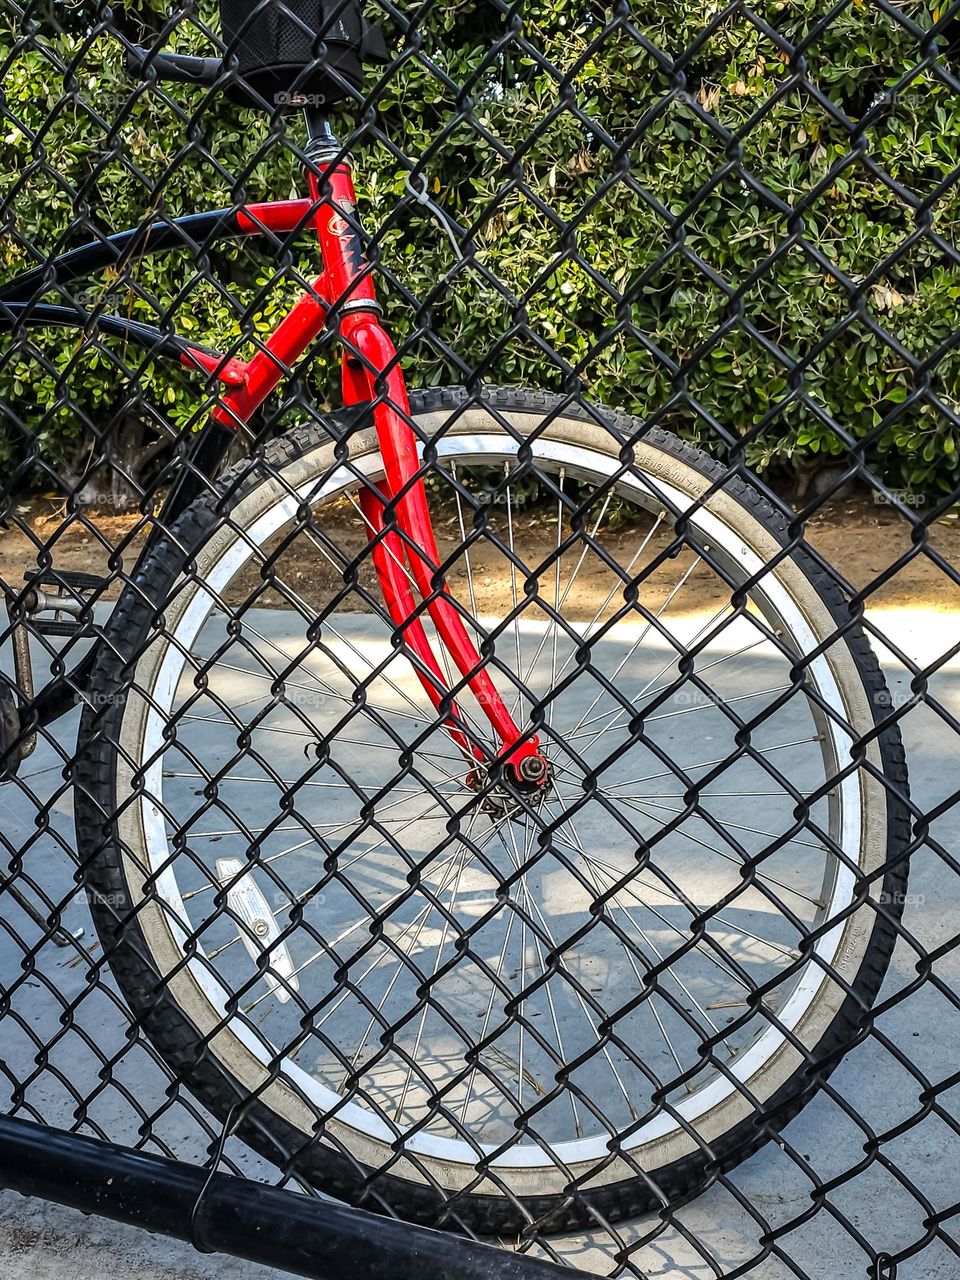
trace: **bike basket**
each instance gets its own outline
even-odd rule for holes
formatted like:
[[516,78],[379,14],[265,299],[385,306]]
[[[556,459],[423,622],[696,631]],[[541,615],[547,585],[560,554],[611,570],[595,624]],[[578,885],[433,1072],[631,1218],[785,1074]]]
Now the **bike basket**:
[[350,96],[350,89],[360,87],[366,28],[358,0],[220,0],[222,32],[227,56],[236,58],[237,77],[228,91],[232,99],[246,106],[298,108],[306,103],[330,104]]

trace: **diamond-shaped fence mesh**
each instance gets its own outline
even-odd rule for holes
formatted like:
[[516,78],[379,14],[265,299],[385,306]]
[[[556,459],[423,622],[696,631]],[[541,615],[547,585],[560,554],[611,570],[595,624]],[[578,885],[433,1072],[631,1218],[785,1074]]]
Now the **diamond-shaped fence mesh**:
[[284,1189],[292,1208],[317,1195],[594,1274],[645,1277],[944,1277],[957,1274],[960,864],[956,861],[960,451],[960,5],[856,0],[714,5],[388,4],[362,12],[352,0],[229,0],[178,7],[0,2],[0,393],[2,657],[0,680],[0,1092],[8,1116]]

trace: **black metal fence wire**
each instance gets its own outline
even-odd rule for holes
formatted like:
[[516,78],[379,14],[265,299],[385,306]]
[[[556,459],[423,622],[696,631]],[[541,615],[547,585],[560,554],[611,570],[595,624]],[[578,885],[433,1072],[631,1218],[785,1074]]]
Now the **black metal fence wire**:
[[[338,412],[337,344],[323,339],[231,447],[214,484],[195,445],[218,388],[158,359],[179,338],[249,356],[317,270],[308,237],[271,233],[240,245],[177,216],[290,196],[307,155],[298,114],[243,113],[214,91],[123,75],[129,46],[213,54],[219,28],[205,7],[173,12],[2,2],[3,273],[36,272],[0,295],[5,625],[0,959],[3,1091],[8,1115],[280,1188],[476,1236],[498,1235],[504,1248],[605,1276],[947,1276],[957,1271],[957,1078],[956,643],[957,209],[956,5],[857,3],[703,7],[491,5],[380,12],[392,61],[371,69],[334,119],[355,160],[368,255],[410,386],[429,389],[412,403],[445,571],[507,701],[547,746],[552,791],[540,804],[493,770],[472,781],[422,694],[378,595],[360,496],[378,492],[365,415]],[[696,514],[724,494],[753,512],[757,470],[774,532],[755,568],[706,536]],[[693,457],[680,449],[642,501],[628,482],[666,427],[717,459],[689,510],[666,491]],[[795,1071],[784,1093],[747,1087],[738,1072],[762,1028],[777,1032]],[[798,565],[828,603],[812,641],[801,643],[774,589]],[[97,277],[57,275],[54,257],[138,223],[143,229]],[[812,971],[830,992],[835,1020],[822,1039],[786,1016]],[[831,699],[817,660],[852,654],[868,711]],[[884,830],[849,846],[849,782]],[[187,475],[202,503],[171,529],[165,504]],[[696,1111],[707,1087],[725,1087],[735,1125]],[[636,1142],[660,1126],[673,1132],[680,1163]],[[464,733],[479,744],[482,718],[459,682]],[[195,602],[214,607],[209,638],[189,629]],[[459,1145],[459,1174],[430,1156],[442,1142]],[[601,433],[607,470],[575,451]],[[284,500],[282,528],[251,523]],[[157,326],[145,347],[130,340],[132,322]],[[519,401],[493,384],[542,389]]]

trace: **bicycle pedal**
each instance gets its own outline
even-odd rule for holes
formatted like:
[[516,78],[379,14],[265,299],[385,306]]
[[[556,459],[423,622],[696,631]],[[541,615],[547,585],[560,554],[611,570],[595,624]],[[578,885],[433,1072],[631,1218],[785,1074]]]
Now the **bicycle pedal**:
[[[90,603],[90,598],[105,586],[108,580],[97,575],[79,571],[48,569],[25,574],[28,589],[24,598],[24,606],[31,630],[40,635],[70,637],[89,630],[89,618],[81,618]],[[39,615],[52,612],[53,617],[47,619]],[[56,588],[53,592],[43,589],[49,587]]]
[[[32,705],[35,694],[30,635],[69,637],[93,635],[90,609],[93,593],[101,591],[107,580],[96,575],[78,571],[47,569],[25,573],[25,588],[15,603],[12,593],[8,595],[6,602],[14,660],[15,684],[19,700],[11,693],[0,701],[0,781],[7,781],[15,775],[22,761],[36,750],[37,730],[23,731],[19,707]],[[38,616],[45,613],[53,615],[47,618]]]

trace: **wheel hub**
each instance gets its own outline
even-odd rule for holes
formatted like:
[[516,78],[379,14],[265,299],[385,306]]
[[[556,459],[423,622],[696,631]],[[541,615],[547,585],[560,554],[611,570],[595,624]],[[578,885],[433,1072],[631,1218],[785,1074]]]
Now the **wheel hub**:
[[[483,795],[480,805],[481,810],[494,816],[520,821],[529,807],[537,808],[552,790],[552,771],[549,761],[539,754],[522,758],[516,765],[507,765],[502,772],[506,775]],[[490,774],[485,768],[476,768],[467,775],[465,782],[470,790],[479,793],[489,786]]]

